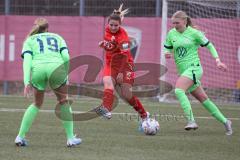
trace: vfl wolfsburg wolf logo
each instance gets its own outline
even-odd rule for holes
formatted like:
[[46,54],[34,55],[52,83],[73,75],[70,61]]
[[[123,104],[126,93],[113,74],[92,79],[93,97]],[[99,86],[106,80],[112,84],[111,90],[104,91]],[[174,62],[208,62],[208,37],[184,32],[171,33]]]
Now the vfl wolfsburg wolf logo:
[[187,52],[186,48],[182,47],[178,47],[176,50],[177,53],[179,58],[183,58],[186,54]]

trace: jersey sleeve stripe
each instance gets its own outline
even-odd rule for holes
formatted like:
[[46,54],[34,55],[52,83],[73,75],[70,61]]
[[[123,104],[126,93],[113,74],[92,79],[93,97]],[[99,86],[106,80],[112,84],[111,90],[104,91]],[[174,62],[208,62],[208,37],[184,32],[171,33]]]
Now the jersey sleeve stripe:
[[210,42],[209,40],[207,43],[199,45],[202,47],[203,47],[207,46]]
[[163,46],[168,49],[173,49],[173,46],[169,46],[165,45]]
[[26,53],[33,55],[33,52],[31,51],[24,51],[21,55],[22,58],[24,58],[24,54],[28,54]]
[[61,49],[60,47],[60,52],[61,54],[64,49],[65,49],[69,50],[68,49],[67,47],[62,47]]

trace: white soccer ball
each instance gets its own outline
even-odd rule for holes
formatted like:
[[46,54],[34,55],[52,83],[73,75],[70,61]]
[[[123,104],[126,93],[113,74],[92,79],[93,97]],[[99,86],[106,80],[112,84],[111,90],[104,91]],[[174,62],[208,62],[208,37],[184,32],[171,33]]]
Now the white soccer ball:
[[143,131],[146,135],[156,135],[157,133],[160,129],[160,125],[159,125],[158,121],[154,120],[156,119],[149,118],[148,119],[143,121],[142,123],[142,127]]

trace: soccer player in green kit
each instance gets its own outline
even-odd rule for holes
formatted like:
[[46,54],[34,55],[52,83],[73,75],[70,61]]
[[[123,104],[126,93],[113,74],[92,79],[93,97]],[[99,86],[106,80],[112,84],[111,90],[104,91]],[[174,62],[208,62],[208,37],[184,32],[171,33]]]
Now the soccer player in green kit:
[[[24,96],[29,97],[31,86],[33,87],[34,93],[34,101],[27,109],[24,114],[21,124],[19,132],[15,140],[15,144],[18,146],[26,146],[27,142],[25,138],[26,133],[28,132],[38,112],[42,105],[44,97],[44,91],[48,83],[55,94],[60,105],[60,114],[62,121],[67,137],[67,147],[75,146],[80,144],[82,140],[73,135],[73,126],[72,111],[67,99],[67,88],[66,84],[69,65],[69,55],[67,46],[63,38],[57,34],[48,32],[48,21],[43,18],[39,18],[35,20],[34,25],[32,29],[24,42],[22,52],[23,63],[24,83],[25,86],[24,91]],[[57,74],[53,73],[57,70]]]
[[185,126],[185,130],[197,129],[198,127],[197,123],[195,122],[192,110],[191,105],[185,93],[190,92],[211,114],[214,117],[225,126],[226,131],[226,135],[230,135],[233,133],[230,120],[226,119],[224,115],[220,111],[216,105],[209,99],[202,87],[200,81],[203,72],[202,68],[198,54],[198,49],[200,46],[207,47],[210,52],[215,59],[217,68],[226,71],[228,66],[221,62],[217,52],[215,48],[212,43],[208,40],[202,32],[194,28],[192,24],[191,19],[184,11],[178,11],[172,15],[172,23],[174,28],[169,31],[164,45],[165,49],[164,52],[166,58],[171,58],[173,54],[179,77],[176,82],[175,88],[175,92],[177,99],[178,99],[188,121],[187,125]]

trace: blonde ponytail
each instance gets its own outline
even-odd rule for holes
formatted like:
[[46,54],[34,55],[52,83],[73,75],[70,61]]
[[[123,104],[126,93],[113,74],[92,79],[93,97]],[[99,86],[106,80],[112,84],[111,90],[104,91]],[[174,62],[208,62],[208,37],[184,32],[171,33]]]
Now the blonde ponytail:
[[117,9],[114,9],[113,14],[116,14],[120,16],[121,20],[122,22],[124,18],[124,17],[128,12],[129,14],[129,8],[128,8],[124,10],[122,10],[123,6],[123,3],[122,3],[119,8],[120,9],[115,10]]
[[28,32],[27,38],[30,36],[40,33],[46,32],[48,28],[48,21],[44,18],[38,18],[34,21],[34,25],[29,33]]
[[187,22],[186,26],[189,26],[194,27],[192,23],[192,21],[190,17],[188,15],[187,18]]

